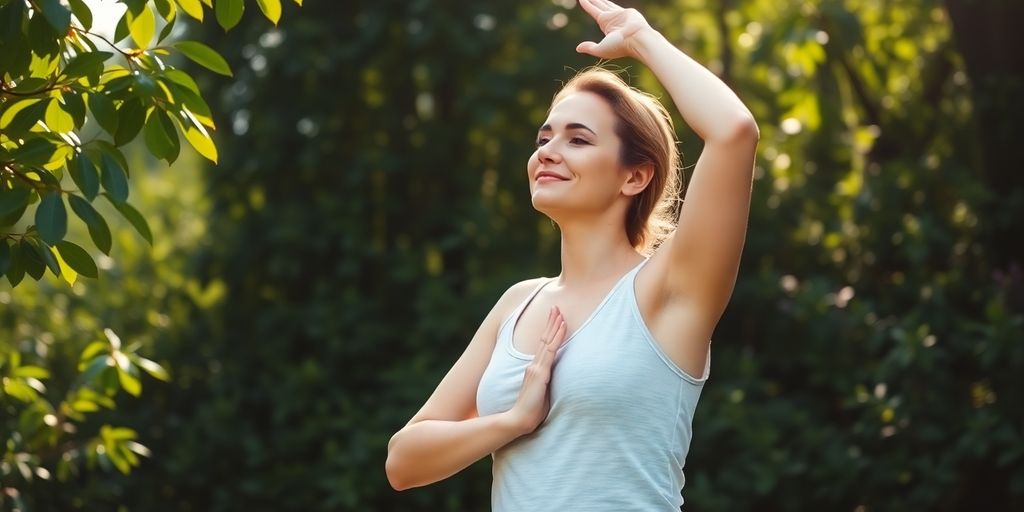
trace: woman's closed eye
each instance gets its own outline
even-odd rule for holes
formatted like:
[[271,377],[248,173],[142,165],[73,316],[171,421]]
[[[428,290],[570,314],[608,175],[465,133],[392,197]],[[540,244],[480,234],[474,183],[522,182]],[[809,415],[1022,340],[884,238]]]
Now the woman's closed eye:
[[[587,140],[579,136],[570,138],[570,144],[577,145],[590,145],[591,143]],[[546,144],[550,141],[550,137],[539,137],[536,142],[536,146],[542,146]]]

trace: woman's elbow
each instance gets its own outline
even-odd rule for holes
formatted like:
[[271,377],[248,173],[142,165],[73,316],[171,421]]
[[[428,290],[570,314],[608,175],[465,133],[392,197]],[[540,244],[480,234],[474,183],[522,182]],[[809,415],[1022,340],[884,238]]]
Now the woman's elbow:
[[738,118],[728,124],[723,136],[727,139],[733,142],[746,142],[756,144],[760,137],[760,133],[756,121],[752,116],[746,115],[740,115]]
[[385,470],[389,484],[397,491],[402,491],[413,487],[409,481],[407,471],[407,465],[402,463],[402,458],[397,452],[396,446],[402,433],[401,429],[389,440],[388,447],[388,454],[385,463]]
[[412,487],[407,481],[403,473],[401,465],[394,454],[389,452],[385,465],[385,469],[388,481],[392,488],[397,491],[401,491],[406,490]]

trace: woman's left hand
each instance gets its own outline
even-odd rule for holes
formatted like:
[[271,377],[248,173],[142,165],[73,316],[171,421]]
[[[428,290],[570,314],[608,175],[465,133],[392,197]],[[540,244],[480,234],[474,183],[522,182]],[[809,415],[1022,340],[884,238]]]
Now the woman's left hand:
[[625,9],[608,0],[579,0],[581,7],[596,20],[605,37],[598,43],[588,41],[580,43],[576,48],[577,52],[589,54],[604,59],[609,59],[623,57],[639,57],[633,49],[633,39],[639,34],[647,30],[653,30],[642,15],[636,9]]

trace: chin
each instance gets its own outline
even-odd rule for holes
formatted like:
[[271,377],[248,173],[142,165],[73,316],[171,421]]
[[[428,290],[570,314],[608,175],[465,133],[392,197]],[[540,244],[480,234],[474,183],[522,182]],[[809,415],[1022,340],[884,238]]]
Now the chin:
[[539,193],[534,193],[532,197],[532,205],[534,209],[550,218],[557,223],[559,217],[574,209],[573,205],[565,197],[560,194],[552,194],[542,191]]

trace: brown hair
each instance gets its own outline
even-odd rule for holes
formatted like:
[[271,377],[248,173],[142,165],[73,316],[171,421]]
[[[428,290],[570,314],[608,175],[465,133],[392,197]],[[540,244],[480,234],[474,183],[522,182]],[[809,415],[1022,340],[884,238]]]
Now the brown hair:
[[552,107],[572,92],[588,92],[598,95],[608,102],[616,117],[615,131],[621,141],[620,162],[627,167],[651,164],[654,171],[651,181],[643,191],[635,196],[626,214],[625,227],[628,238],[633,247],[648,255],[675,229],[678,213],[677,206],[680,200],[681,184],[679,164],[681,157],[677,147],[672,118],[658,99],[627,84],[616,73],[600,67],[593,67],[578,73],[554,96]]

